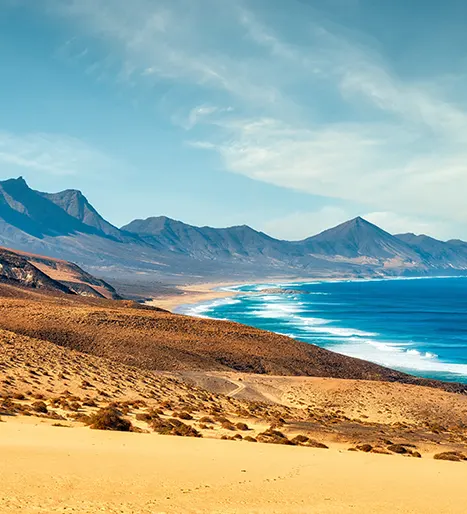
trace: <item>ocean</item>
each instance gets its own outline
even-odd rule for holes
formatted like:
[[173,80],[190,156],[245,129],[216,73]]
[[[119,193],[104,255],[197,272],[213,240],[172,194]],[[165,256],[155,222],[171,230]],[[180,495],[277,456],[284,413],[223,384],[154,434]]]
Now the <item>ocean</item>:
[[182,307],[179,311],[191,315],[230,320],[278,333],[346,355],[363,359],[419,376],[467,383],[467,278],[431,278],[427,279],[405,279],[294,283],[273,283],[238,286],[226,288],[240,292],[237,296],[196,305]]

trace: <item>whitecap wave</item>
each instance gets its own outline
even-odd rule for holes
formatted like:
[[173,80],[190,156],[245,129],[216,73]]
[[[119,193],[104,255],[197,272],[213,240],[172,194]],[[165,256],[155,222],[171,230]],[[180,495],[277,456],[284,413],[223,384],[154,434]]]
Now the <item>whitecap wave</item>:
[[176,313],[184,314],[195,317],[209,318],[210,316],[206,315],[211,311],[219,307],[229,305],[233,305],[241,303],[241,299],[237,298],[223,298],[207,302],[192,305],[188,304],[186,305],[182,305],[176,309]]
[[[388,341],[380,334],[351,327],[339,326],[342,322],[335,319],[320,318],[318,314],[313,317],[313,306],[318,309],[327,304],[319,301],[302,301],[302,296],[269,293],[262,295],[245,295],[217,300],[194,306],[187,306],[181,311],[192,316],[205,317],[216,317],[214,310],[225,305],[242,304],[234,310],[243,318],[273,320],[278,320],[276,332],[322,346],[342,354],[366,360],[391,368],[427,376],[452,377],[467,377],[467,364],[444,362],[433,352],[419,350],[426,345],[412,341]],[[288,287],[294,284],[254,284],[248,291],[259,291],[268,287]],[[414,280],[415,277],[407,277],[402,280]],[[396,279],[373,279],[373,281]],[[257,326],[262,327],[262,323],[258,321]],[[269,330],[272,324],[268,321]],[[243,285],[241,291],[246,291]]]
[[447,374],[461,376],[467,376],[467,364],[450,363],[441,361],[435,353],[429,352],[424,352],[412,347],[407,347],[401,343],[382,342],[369,339],[354,338],[350,338],[332,349],[345,355],[366,360],[394,369],[403,370],[409,372],[417,372]]

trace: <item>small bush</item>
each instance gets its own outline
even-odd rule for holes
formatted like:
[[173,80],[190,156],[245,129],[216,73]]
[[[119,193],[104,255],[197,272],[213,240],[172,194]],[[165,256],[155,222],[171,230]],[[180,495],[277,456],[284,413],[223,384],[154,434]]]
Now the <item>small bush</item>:
[[88,399],[83,401],[83,406],[90,407],[97,407],[97,404],[95,400],[93,399]]
[[231,421],[225,417],[223,416],[214,416],[214,420],[219,423],[223,424],[224,423],[230,423],[231,425]]
[[390,451],[394,453],[401,454],[405,454],[409,453],[405,446],[398,444],[392,444],[394,445],[390,445],[386,448]]
[[294,443],[287,438],[284,434],[279,431],[272,429],[274,428],[270,428],[257,436],[257,441],[264,443],[275,444],[294,445]]
[[45,415],[48,411],[47,406],[43,401],[37,401],[32,404],[32,409],[34,412],[41,413],[45,413]]
[[371,453],[378,454],[387,455],[391,455],[391,453],[387,450],[383,448],[379,447],[374,447],[371,451]]
[[202,437],[202,435],[194,428],[188,425],[177,419],[173,418],[168,420],[164,420],[160,418],[154,418],[151,422],[151,428],[156,432],[162,435],[171,435],[187,437]]
[[367,453],[371,452],[373,450],[373,446],[369,444],[360,444],[362,445],[357,445],[356,449],[357,448],[360,451]]
[[175,412],[173,413],[173,417],[178,418],[184,420],[192,420],[193,418],[193,416],[187,412],[185,411],[181,411],[183,412]]
[[76,413],[78,414],[73,414],[69,417],[72,417],[70,418],[78,422],[84,423],[84,424],[88,425],[91,423],[90,418],[91,420],[90,416],[83,413]]
[[309,439],[305,446],[322,449],[328,449],[329,447],[323,443],[317,441],[312,439]]
[[452,451],[453,452],[445,452],[434,455],[434,459],[437,460],[444,460],[448,461],[459,462],[467,460],[466,456],[460,452],[456,452]]
[[308,442],[309,440],[310,439],[306,436],[302,435],[297,435],[296,437],[292,439],[292,443],[293,442],[297,444],[303,444]]
[[159,410],[150,409],[150,410],[145,413],[140,413],[136,414],[136,419],[139,421],[143,421],[149,423],[150,423],[155,420],[160,420],[159,411]]
[[132,425],[130,421],[122,417],[122,413],[114,407],[108,407],[99,410],[99,411],[89,417],[89,424],[91,429],[121,431],[127,432],[132,429]]

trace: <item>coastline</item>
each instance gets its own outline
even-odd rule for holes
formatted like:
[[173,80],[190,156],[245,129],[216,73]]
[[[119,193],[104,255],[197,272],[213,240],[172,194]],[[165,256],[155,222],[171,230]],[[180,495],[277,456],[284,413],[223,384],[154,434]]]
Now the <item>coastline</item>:
[[156,307],[175,312],[183,306],[199,304],[213,300],[232,297],[240,293],[236,291],[220,291],[219,288],[244,285],[246,282],[212,282],[208,283],[187,285],[179,287],[180,293],[156,297],[146,302],[145,305]]
[[[365,331],[361,326],[355,327],[347,320],[348,325],[332,327],[320,331],[326,334],[332,334],[331,341],[336,339],[336,332],[340,337],[343,347],[329,347],[323,343],[317,345],[340,354],[364,360],[413,375],[438,380],[453,382],[464,382],[467,375],[466,365],[445,357],[440,357],[430,349],[408,344],[397,347],[396,343],[392,344],[392,339],[385,339],[384,334]],[[244,296],[249,295],[274,294],[274,288],[280,296],[280,289],[292,288],[296,285],[312,283],[371,282],[399,282],[444,279],[461,279],[467,277],[449,276],[434,276],[432,277],[378,277],[364,278],[334,277],[325,278],[319,277],[295,278],[291,280],[284,277],[279,277],[247,282],[217,282],[185,286],[182,293],[151,301],[147,304],[169,309],[173,312],[196,317],[210,317],[206,309],[219,307],[224,303],[235,303],[240,300],[228,300],[238,295]],[[369,343],[366,339],[361,345],[353,336],[358,336],[377,337]],[[241,291],[235,290],[220,291],[219,288],[232,288],[232,286],[246,286]],[[300,334],[287,333],[290,337],[309,343],[309,339],[301,339]],[[266,329],[283,335],[285,330],[275,330],[269,325]],[[317,324],[321,327],[327,325],[327,321]],[[252,323],[258,328],[266,327]],[[351,334],[346,340],[345,333]],[[317,330],[313,327],[312,332]]]
[[438,276],[416,276],[412,277],[398,276],[358,278],[340,277],[272,277],[261,280],[228,281],[212,282],[208,282],[196,284],[187,284],[182,286],[178,286],[179,293],[157,296],[145,302],[145,305],[156,307],[168,310],[175,313],[185,305],[192,305],[201,304],[214,300],[233,297],[241,293],[237,291],[222,291],[219,289],[235,286],[242,286],[267,283],[276,283],[285,282],[289,284],[298,284],[318,282],[330,282],[334,283],[345,282],[367,282],[409,280],[421,280],[455,278],[467,278],[464,276],[450,275],[446,276],[440,275]]

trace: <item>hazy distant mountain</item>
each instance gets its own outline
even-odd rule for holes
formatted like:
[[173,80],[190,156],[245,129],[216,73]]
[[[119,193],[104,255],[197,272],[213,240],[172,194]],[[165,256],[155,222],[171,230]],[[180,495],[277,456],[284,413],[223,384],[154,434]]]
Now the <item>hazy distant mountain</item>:
[[31,190],[23,178],[0,181],[0,245],[75,262],[100,275],[111,277],[126,276],[133,280],[183,279],[183,277],[239,278],[281,276],[372,276],[410,274],[422,275],[435,274],[440,271],[454,273],[467,271],[467,243],[460,241],[440,242],[428,237],[409,234],[394,236],[361,218],[356,218],[305,240],[296,242],[280,241],[247,226],[224,228],[196,227],[165,217],[157,217],[134,221],[120,229],[107,222],[79,191],[71,190],[51,194]]
[[467,243],[459,240],[453,240],[445,242],[440,241],[425,235],[416,235],[411,233],[397,235],[396,237],[411,247],[415,251],[427,262],[429,266],[438,269],[452,269],[467,270]]
[[216,259],[253,260],[258,258],[274,260],[283,258],[285,254],[293,257],[294,246],[287,242],[277,240],[261,232],[256,231],[247,226],[237,226],[228,228],[196,227],[163,216],[150,218],[143,220],[135,220],[121,229],[136,234],[152,245],[190,256],[197,259]]
[[96,231],[93,227],[87,226],[78,219],[70,215],[62,208],[49,200],[40,193],[29,188],[23,178],[0,181],[0,219],[9,226],[11,235],[19,231],[37,238],[48,236],[68,235],[76,232],[91,233]]
[[358,217],[338,226],[327,230],[302,242],[307,251],[313,254],[336,260],[346,260],[350,262],[357,262],[363,264],[382,264],[388,266],[423,266],[423,258],[410,246],[401,240],[362,218]]
[[55,194],[45,193],[39,193],[45,198],[49,200],[62,209],[68,214],[80,222],[87,227],[92,227],[97,231],[109,236],[117,238],[121,238],[121,234],[120,230],[109,223],[99,214],[80,191],[76,190],[66,190]]

